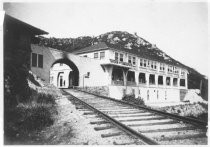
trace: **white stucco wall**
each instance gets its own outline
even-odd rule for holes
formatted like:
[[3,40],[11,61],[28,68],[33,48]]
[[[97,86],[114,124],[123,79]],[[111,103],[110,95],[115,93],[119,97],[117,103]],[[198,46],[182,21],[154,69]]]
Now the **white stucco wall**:
[[[146,103],[164,102],[179,102],[180,100],[180,91],[179,89],[165,88],[149,88],[147,87],[127,86],[127,94],[131,94],[133,89],[135,90],[135,98],[140,97],[145,100],[143,101]],[[118,99],[122,99],[123,95],[123,91],[126,89],[125,86],[109,86],[109,97],[115,98]],[[158,99],[157,96],[157,91],[158,93]],[[148,94],[149,94],[149,98],[148,99]],[[140,89],[140,93],[139,91]],[[148,92],[149,90],[149,93]]]
[[108,73],[104,71],[99,60],[93,59],[92,58],[80,57],[80,56],[69,53],[66,54],[61,51],[52,48],[46,47],[41,46],[33,44],[31,46],[33,54],[34,53],[38,53],[43,55],[43,61],[44,63],[43,68],[31,67],[32,72],[44,80],[48,82],[50,82],[50,71],[52,64],[56,61],[60,59],[63,59],[64,57],[65,56],[75,64],[79,70],[79,86],[83,86],[83,75],[87,74],[87,72],[90,72],[90,77],[85,79],[84,85],[91,86],[107,86],[108,84],[108,80],[107,82],[108,77]]

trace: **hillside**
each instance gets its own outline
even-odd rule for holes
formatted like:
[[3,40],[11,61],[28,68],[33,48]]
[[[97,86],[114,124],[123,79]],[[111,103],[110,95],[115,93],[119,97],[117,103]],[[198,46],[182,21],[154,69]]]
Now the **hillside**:
[[100,42],[104,42],[110,47],[117,48],[122,50],[126,50],[135,54],[140,54],[147,58],[152,59],[153,59],[175,65],[187,68],[189,72],[188,82],[188,86],[190,89],[193,88],[199,89],[200,87],[201,79],[202,81],[202,92],[201,94],[207,101],[208,97],[208,79],[203,75],[198,72],[194,69],[185,65],[174,59],[165,53],[155,45],[138,36],[135,32],[135,34],[131,34],[127,32],[117,31],[113,31],[103,34],[102,34],[96,37],[85,36],[76,38],[45,38],[41,36],[38,37],[33,39],[33,42],[37,44],[62,50],[65,51],[70,52],[96,44]]

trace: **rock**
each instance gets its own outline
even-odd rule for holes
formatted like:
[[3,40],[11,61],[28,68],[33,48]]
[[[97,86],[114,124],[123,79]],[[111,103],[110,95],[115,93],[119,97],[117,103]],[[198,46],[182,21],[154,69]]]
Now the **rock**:
[[208,102],[204,100],[201,96],[197,95],[200,93],[200,90],[196,89],[191,89],[193,90],[189,90],[184,99],[184,101],[189,101],[191,103],[195,103],[199,102],[203,103],[208,104]]

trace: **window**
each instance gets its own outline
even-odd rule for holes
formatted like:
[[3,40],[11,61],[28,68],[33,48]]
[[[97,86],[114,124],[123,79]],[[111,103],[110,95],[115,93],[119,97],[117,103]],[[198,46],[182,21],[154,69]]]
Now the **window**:
[[115,59],[117,62],[119,58],[118,57],[119,54],[116,52],[115,53]]
[[149,84],[153,84],[151,85],[155,84],[155,75],[151,74],[150,73],[149,80]]
[[164,64],[160,63],[160,71],[164,71],[165,69]]
[[142,84],[146,83],[145,73],[140,73],[139,76],[139,83]]
[[100,59],[104,59],[105,57],[105,52],[100,52]]
[[147,90],[147,100],[149,100],[149,90]]
[[180,86],[185,86],[185,79],[180,79]]
[[94,58],[98,58],[98,53],[94,53]]
[[185,73],[182,69],[181,74],[182,77],[183,75],[184,77]]
[[158,76],[158,85],[163,85],[163,76]]
[[144,60],[144,66],[145,68],[147,64],[147,60]]
[[150,61],[148,59],[147,66],[148,67],[150,67]]
[[133,57],[133,65],[136,65],[136,57]]
[[174,67],[174,73],[177,74],[179,73],[179,71],[177,67]]
[[151,63],[151,67],[153,70],[154,66],[152,60]]
[[123,54],[120,54],[120,61],[123,62]]
[[143,59],[140,59],[140,65],[142,68],[143,64]]
[[32,53],[32,67],[36,67],[43,68],[43,55],[34,53]]
[[173,73],[173,67],[172,66],[168,66],[168,71],[169,73]]
[[157,63],[153,61],[151,61],[151,68],[156,70],[157,68],[157,64],[156,66]]
[[33,53],[32,54],[32,67],[37,67],[37,54]]
[[173,86],[177,86],[177,78],[174,78],[173,81]]
[[166,85],[170,86],[170,77],[167,77],[166,80]]
[[43,55],[38,54],[38,66],[39,68],[43,68]]
[[135,72],[131,71],[128,71],[127,76],[127,81],[134,82],[135,82]]
[[167,91],[165,91],[165,100],[167,100]]
[[154,62],[154,69],[157,69],[157,64],[158,63]]
[[128,56],[128,63],[132,63],[131,58],[131,56]]

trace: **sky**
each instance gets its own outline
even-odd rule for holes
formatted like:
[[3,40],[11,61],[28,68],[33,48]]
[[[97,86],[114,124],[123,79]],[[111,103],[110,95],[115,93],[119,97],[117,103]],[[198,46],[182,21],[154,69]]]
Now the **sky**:
[[46,31],[49,32],[48,37],[69,38],[69,37],[73,38],[81,36],[97,36],[104,33],[112,31],[126,31],[133,34],[136,32],[141,37],[154,44],[170,56],[186,65],[195,69],[201,73],[201,74],[208,75],[208,10],[208,4],[204,2],[181,2],[174,1],[170,2],[164,1],[158,2],[154,0],[149,0],[145,2],[133,0],[105,0],[70,0],[63,2],[50,2],[34,3],[30,2],[8,3],[4,3],[4,9],[6,13],[21,20]]

